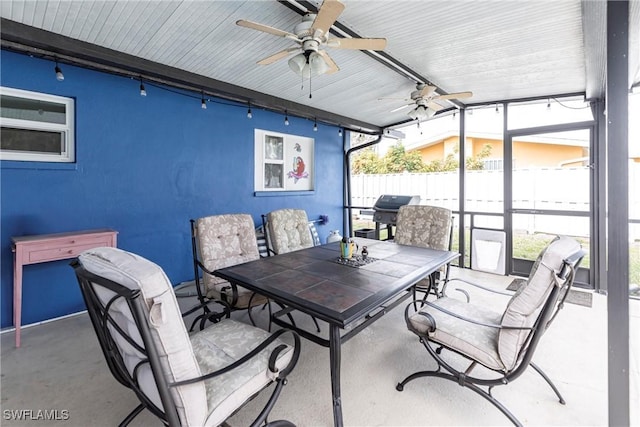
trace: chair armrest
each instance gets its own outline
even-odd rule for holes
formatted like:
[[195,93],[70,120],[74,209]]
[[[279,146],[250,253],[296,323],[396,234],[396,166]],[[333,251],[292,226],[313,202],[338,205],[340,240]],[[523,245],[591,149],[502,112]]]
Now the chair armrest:
[[458,278],[452,278],[454,279],[449,279],[448,282],[449,283],[456,281],[462,282],[464,283],[475,287],[492,293],[497,294],[508,296],[513,296],[513,293],[504,291],[500,291],[489,288],[479,284],[462,279]]
[[[467,322],[482,326],[494,328],[498,329],[521,330],[533,330],[533,327],[524,327],[506,326],[502,325],[483,322],[473,319],[467,317],[444,308],[431,302],[427,301],[425,304],[439,311],[451,316]],[[417,314],[422,315],[426,315],[418,311]]]
[[278,372],[275,367],[275,363],[280,352],[284,350],[285,346],[281,345],[275,348],[271,353],[269,360],[269,370],[274,373],[278,373],[278,379],[284,379],[293,369],[297,363],[299,358],[301,344],[299,336],[296,332],[291,330],[281,329],[272,334],[265,340],[241,358],[234,362],[216,371],[197,377],[169,384],[169,387],[176,387],[195,383],[219,376],[236,368],[249,361],[277,339],[281,335],[285,333],[291,333],[294,338],[294,353],[290,362],[285,368]]
[[[237,284],[230,282],[228,282],[232,289],[232,297],[230,302],[224,301],[223,302],[231,307],[235,307],[236,303],[237,305],[238,297]],[[208,274],[212,276],[215,276],[214,271],[212,271],[207,268],[202,263],[198,258],[196,262],[198,266],[203,272]],[[197,280],[199,286],[199,279],[198,281]]]

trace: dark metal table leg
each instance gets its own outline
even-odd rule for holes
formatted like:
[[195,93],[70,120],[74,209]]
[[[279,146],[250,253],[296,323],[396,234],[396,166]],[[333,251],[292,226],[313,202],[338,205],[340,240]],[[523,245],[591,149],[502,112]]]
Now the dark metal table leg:
[[337,427],[343,427],[343,422],[340,391],[340,376],[341,354],[341,344],[339,327],[330,324],[330,371],[331,375],[332,397],[334,421],[334,425]]

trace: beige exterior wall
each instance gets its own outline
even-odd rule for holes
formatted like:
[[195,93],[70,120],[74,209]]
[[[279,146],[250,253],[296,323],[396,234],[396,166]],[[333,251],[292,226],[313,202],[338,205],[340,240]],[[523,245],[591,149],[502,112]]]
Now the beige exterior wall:
[[423,147],[417,150],[420,154],[423,162],[427,163],[436,160],[441,160],[446,157],[444,154],[444,145],[443,141],[438,142],[438,143],[431,145],[427,147]]
[[[517,168],[570,166],[566,161],[579,159],[585,156],[585,149],[581,147],[551,144],[540,144],[528,142],[522,142],[514,141],[513,148],[514,166]],[[571,163],[571,166],[584,165],[579,161]]]
[[[561,165],[567,167],[584,165],[583,161],[578,159],[589,156],[586,148],[566,145],[526,142],[515,140],[513,146],[513,151],[516,168],[545,167],[557,167]],[[451,153],[455,153],[458,146],[459,137],[451,136],[427,147],[418,148],[423,161],[427,163],[435,160],[442,160]],[[492,148],[488,159],[503,159],[503,142],[495,139],[475,138],[466,138],[465,150],[468,156],[476,156],[488,143]]]

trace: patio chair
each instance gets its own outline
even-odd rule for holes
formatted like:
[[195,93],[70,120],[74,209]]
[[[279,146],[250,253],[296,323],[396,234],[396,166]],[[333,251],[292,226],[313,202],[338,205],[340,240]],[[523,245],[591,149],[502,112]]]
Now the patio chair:
[[309,225],[308,217],[305,210],[299,209],[282,209],[269,212],[266,216],[265,225],[268,246],[274,254],[281,254],[314,246],[314,240]]
[[[451,250],[453,223],[451,210],[441,207],[421,205],[405,205],[400,207],[397,215],[396,230],[394,241],[399,244],[443,250]],[[431,277],[424,278],[413,286],[413,297],[414,305],[417,301],[417,292],[423,292],[422,302],[424,303],[430,290],[439,296],[443,295],[449,275],[450,265],[446,264],[436,274],[436,283],[430,283]]]
[[[218,322],[222,317],[228,317],[231,311],[247,309],[250,321],[255,325],[251,311],[252,307],[268,303],[268,299],[264,296],[260,295],[219,278],[213,275],[214,270],[258,259],[260,257],[252,217],[247,214],[224,214],[204,217],[194,220],[190,220],[191,228],[192,253],[196,287],[199,305],[185,312],[185,316],[202,308],[203,313],[194,318],[190,331],[199,320],[200,329],[204,328],[206,321]],[[214,303],[224,306],[221,312],[214,311],[209,307]]]
[[[169,426],[219,426],[254,396],[275,382],[271,396],[263,409],[257,416],[252,426],[263,425],[298,359],[300,350],[300,338],[294,333],[290,344],[282,340],[285,329],[272,334],[247,324],[227,319],[189,335],[183,322],[174,292],[168,279],[159,266],[137,255],[116,248],[103,247],[85,251],[72,262],[90,318],[110,371],[117,381],[134,392],[141,403],[119,424],[126,427],[142,410],[147,409]],[[272,425],[294,425],[285,421],[276,421]]]
[[[319,241],[316,230],[314,237],[315,225],[309,221],[306,211],[301,209],[282,209],[269,212],[266,216],[262,214],[263,228],[266,233],[266,237],[268,252],[275,255],[282,254],[298,250],[315,246]],[[311,317],[316,327],[317,333],[321,330],[316,318]],[[292,324],[295,325],[293,317],[289,314],[288,316]]]
[[[548,376],[531,360],[541,338],[561,308],[574,280],[576,270],[585,253],[576,241],[567,237],[557,237],[542,251],[534,265],[526,284],[513,294],[501,312],[484,304],[473,304],[444,296],[432,302],[428,300],[418,312],[412,303],[405,309],[405,319],[409,330],[418,336],[421,342],[439,366],[434,370],[416,372],[397,384],[397,390],[402,391],[407,383],[417,378],[433,376],[453,381],[476,392],[494,405],[516,425],[521,425],[516,417],[491,394],[494,386],[505,385],[515,380],[530,366],[543,377],[556,394],[561,404],[565,404],[563,397]],[[443,348],[466,358],[471,363],[464,369],[458,370],[441,355]],[[506,295],[512,295],[467,282],[481,290]],[[473,376],[471,371],[479,366],[486,368],[481,376]]]

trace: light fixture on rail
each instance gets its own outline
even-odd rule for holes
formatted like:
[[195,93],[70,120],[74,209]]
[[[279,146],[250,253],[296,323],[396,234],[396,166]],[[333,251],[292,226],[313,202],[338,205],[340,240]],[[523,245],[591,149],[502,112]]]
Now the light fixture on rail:
[[55,64],[55,71],[56,79],[59,81],[64,81],[64,77],[65,78],[58,64],[58,62],[56,59]]

